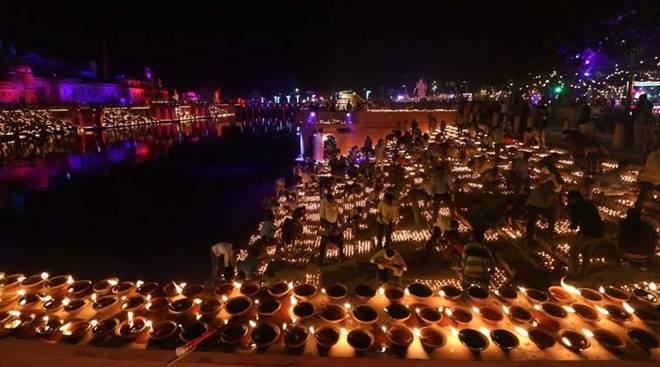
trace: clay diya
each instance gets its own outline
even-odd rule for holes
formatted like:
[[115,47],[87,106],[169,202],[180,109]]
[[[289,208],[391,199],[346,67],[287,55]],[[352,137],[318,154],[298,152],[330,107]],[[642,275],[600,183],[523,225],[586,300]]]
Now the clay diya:
[[584,321],[591,323],[595,322],[599,320],[598,311],[592,307],[585,304],[575,303],[570,307],[576,312],[574,313]]
[[293,307],[293,312],[296,317],[302,320],[308,319],[309,318],[315,315],[316,311],[315,307],[312,303],[308,302],[300,302]]
[[200,305],[200,312],[205,319],[214,319],[220,310],[222,304],[219,300],[215,299],[207,299],[202,301]]
[[83,298],[84,299],[74,299],[69,301],[63,308],[68,317],[71,317],[78,314],[79,313],[88,305],[88,301],[87,300]]
[[128,314],[128,318],[120,323],[117,327],[115,331],[115,335],[125,340],[132,340],[136,338],[141,336],[147,332],[151,325],[144,317],[134,317],[130,311]]
[[68,296],[72,298],[81,298],[86,296],[92,292],[92,282],[89,280],[77,280],[70,284],[67,289]]
[[452,285],[444,285],[446,286],[442,286],[439,292],[441,296],[449,300],[455,300],[459,298],[463,295],[462,290]]
[[193,299],[195,298],[199,298],[205,290],[205,286],[202,284],[189,284],[191,285],[187,285],[182,289],[181,294],[185,297]]
[[236,317],[244,314],[251,308],[253,303],[251,299],[245,296],[239,296],[232,298],[226,303],[225,308],[226,310],[231,316]]
[[555,338],[547,332],[539,328],[536,327],[531,329],[527,332],[530,339],[533,342],[541,349],[546,349],[552,347],[556,342]]
[[619,306],[612,304],[608,304],[602,308],[598,308],[599,312],[600,312],[606,315],[608,319],[614,322],[619,323],[623,323],[631,320],[631,316],[626,310]]
[[503,320],[503,314],[497,309],[491,306],[484,306],[480,308],[473,307],[474,311],[479,314],[484,322],[492,324],[495,324]]
[[121,306],[122,310],[127,311],[136,312],[140,310],[144,307],[147,302],[145,298],[139,295],[129,297],[124,300]]
[[568,316],[568,311],[561,306],[555,303],[551,302],[544,302],[540,304],[540,310],[544,311],[545,316],[555,321],[560,321],[564,319]]
[[347,296],[348,292],[348,291],[347,287],[342,284],[335,284],[326,288],[326,292],[325,292],[328,297],[333,300],[339,300]]
[[170,313],[179,316],[183,315],[191,311],[195,304],[193,300],[189,298],[182,298],[170,303],[168,308],[169,308]]
[[276,325],[272,323],[260,323],[254,327],[251,331],[249,336],[251,341],[260,349],[264,349],[268,347],[274,343],[279,337],[281,333],[280,328]]
[[446,344],[446,337],[441,331],[429,326],[419,329],[419,337],[422,344],[426,351],[429,352],[442,347]]
[[230,323],[230,324],[223,326],[220,332],[219,337],[221,343],[228,345],[235,345],[241,342],[241,341],[248,333],[249,329],[247,325],[243,323]]
[[146,298],[148,296],[155,297],[157,292],[159,288],[159,284],[155,282],[151,282],[141,283],[140,285],[140,281],[138,281],[136,291],[135,289],[136,293]]
[[314,335],[318,346],[329,349],[337,343],[340,335],[338,330],[336,328],[329,326],[325,326],[318,329]]
[[116,329],[119,324],[119,320],[115,318],[110,318],[97,323],[92,322],[92,328],[91,332],[93,337],[97,339],[104,338],[108,336]]
[[30,293],[22,295],[18,302],[19,306],[26,310],[38,308],[42,304],[42,300],[46,298],[45,294],[35,293]]
[[203,334],[208,331],[209,327],[205,322],[197,321],[182,328],[179,333],[179,338],[182,342],[186,343],[191,341],[195,339]]
[[226,296],[230,294],[233,290],[234,286],[232,282],[224,281],[218,284],[215,288],[215,293],[220,296]]
[[363,301],[367,301],[375,296],[376,292],[376,290],[372,287],[366,284],[359,284],[354,288],[354,292],[357,297]]
[[23,279],[20,283],[20,287],[24,289],[27,292],[33,292],[39,290],[43,287],[44,283],[49,277],[47,273],[43,273],[39,274],[35,274],[27,277]]
[[4,293],[8,293],[13,290],[16,289],[25,278],[24,274],[17,273],[15,274],[7,275],[0,278],[0,289],[2,289]]
[[505,302],[509,303],[515,300],[516,300],[518,294],[515,288],[508,286],[504,286],[495,290],[494,293],[498,297]]
[[93,308],[98,314],[109,313],[113,311],[118,311],[119,305],[119,301],[117,297],[113,295],[108,295],[97,299],[93,304]]
[[317,287],[311,284],[305,283],[301,284],[299,284],[294,287],[293,292],[294,296],[298,299],[303,300],[307,300],[311,298],[316,295],[317,291]]
[[445,313],[457,324],[461,325],[466,324],[472,321],[473,316],[468,310],[461,308],[457,308],[452,309],[448,308],[445,309]]
[[70,341],[75,341],[79,340],[86,335],[90,327],[91,323],[83,320],[73,320],[63,325],[60,329],[62,339]]
[[625,342],[619,337],[615,334],[607,330],[603,329],[595,329],[592,333],[594,337],[601,345],[607,349],[614,351],[619,351],[623,350],[625,346]]
[[245,282],[247,283],[243,283],[240,287],[240,293],[244,295],[249,297],[253,297],[258,293],[261,288],[259,284],[255,282]]
[[533,318],[532,314],[526,309],[520,306],[513,306],[506,308],[505,306],[504,311],[509,317],[512,321],[516,323],[523,324],[531,322]]
[[597,303],[602,301],[603,300],[603,296],[597,291],[593,289],[589,288],[579,288],[579,291],[582,298],[591,303]]
[[386,335],[393,347],[398,348],[403,351],[407,350],[410,345],[413,342],[414,336],[410,329],[402,325],[396,325],[391,327],[387,330]]
[[107,295],[111,293],[113,287],[119,283],[119,280],[116,278],[106,278],[94,284],[93,288],[93,292],[97,294],[98,296],[102,296]]
[[514,349],[519,346],[519,341],[518,337],[514,334],[507,330],[501,329],[497,329],[490,332],[490,338],[496,346],[497,345],[501,349],[506,352]]
[[368,305],[360,305],[351,309],[351,314],[353,319],[359,323],[367,325],[375,323],[378,319],[378,314],[376,310],[372,307]]
[[568,349],[576,352],[580,352],[590,347],[590,343],[585,336],[578,332],[573,330],[563,330],[559,332],[559,336],[562,345]]
[[58,332],[60,328],[63,324],[62,320],[55,318],[50,318],[46,315],[38,324],[35,330],[37,334],[43,337],[50,337],[54,335]]
[[33,313],[29,314],[11,311],[9,311],[10,316],[4,323],[3,328],[5,331],[10,333],[19,330],[21,330],[28,327],[34,323],[37,317]]
[[470,328],[466,328],[459,331],[458,336],[460,342],[469,349],[474,352],[479,352],[487,348],[489,344],[488,337],[476,330]]
[[487,301],[489,294],[489,292],[485,289],[480,287],[474,286],[472,286],[467,289],[467,293],[469,297],[473,302],[478,303],[483,303]]
[[405,305],[397,303],[392,303],[385,308],[386,313],[391,317],[394,322],[404,322],[410,318],[410,310]]
[[348,343],[355,351],[359,352],[363,352],[369,349],[373,344],[375,339],[372,333],[366,330],[358,329],[353,329],[348,333],[347,338]]
[[552,286],[547,289],[551,297],[558,302],[566,304],[573,302],[575,300],[575,296],[564,288],[560,286]]
[[161,320],[153,325],[153,327],[149,330],[148,335],[151,341],[158,343],[164,343],[173,339],[173,337],[177,332],[179,328],[178,324],[176,322],[169,320]]
[[652,293],[640,288],[635,288],[632,293],[639,301],[646,302],[651,304],[655,304],[657,301],[657,297]]
[[73,278],[68,275],[61,275],[57,276],[48,278],[45,283],[45,287],[48,291],[49,294],[54,295],[63,295],[66,291],[67,287],[73,282]]
[[433,290],[427,285],[420,283],[414,283],[409,285],[407,289],[409,293],[414,297],[419,300],[425,300],[429,298],[433,295]]
[[660,343],[655,335],[643,329],[635,328],[630,328],[627,333],[631,340],[638,344],[640,346],[645,349],[655,349],[660,347]]
[[275,298],[268,297],[258,301],[257,309],[257,313],[261,316],[272,316],[278,312],[281,308],[281,303]]
[[434,308],[425,306],[426,307],[417,308],[416,311],[417,315],[424,323],[429,324],[439,323],[442,319],[442,315],[441,308],[439,309]]
[[162,297],[160,298],[156,298],[151,300],[145,305],[145,309],[150,313],[155,315],[160,314],[166,313],[169,309],[169,302],[166,298]]
[[337,305],[332,304],[328,304],[324,306],[318,316],[325,321],[331,323],[338,323],[344,320],[347,314],[346,310],[342,307]]
[[182,293],[183,289],[186,285],[185,283],[177,284],[176,283],[172,281],[164,285],[162,289],[164,296],[171,299],[176,297],[180,295]]
[[112,293],[118,296],[126,296],[133,292],[135,289],[135,284],[131,281],[122,281],[112,287]]
[[58,297],[52,298],[54,297],[47,296],[44,302],[42,307],[44,311],[48,314],[54,313],[58,311],[63,307],[65,302],[63,298]]
[[527,288],[529,289],[524,289],[523,293],[530,302],[535,303],[540,303],[548,301],[548,296],[543,291],[533,288]]
[[405,293],[400,288],[396,287],[387,287],[384,292],[387,299],[391,302],[398,302],[404,297]]
[[294,350],[300,349],[304,347],[309,337],[308,331],[304,328],[300,326],[294,326],[286,329],[284,335],[284,342],[285,346],[289,349]]
[[630,298],[630,294],[627,292],[619,288],[610,286],[603,288],[601,287],[600,291],[611,301],[619,303],[627,302]]
[[635,308],[634,314],[641,320],[647,324],[656,324],[660,323],[660,313],[653,308],[645,306]]
[[286,296],[290,293],[292,289],[292,285],[290,285],[286,282],[281,281],[283,282],[278,282],[271,285],[267,288],[268,293],[272,296],[276,298],[282,298]]

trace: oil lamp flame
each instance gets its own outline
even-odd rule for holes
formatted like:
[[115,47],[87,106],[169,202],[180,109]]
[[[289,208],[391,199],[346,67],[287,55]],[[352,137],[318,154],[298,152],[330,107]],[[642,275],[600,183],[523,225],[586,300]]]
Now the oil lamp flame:
[[504,305],[502,305],[503,312],[508,315],[510,314],[510,308],[508,306]]
[[288,324],[284,323],[282,325],[282,330],[286,330],[287,329],[287,325]]
[[137,288],[141,287],[144,283],[145,282],[141,280],[137,280],[136,285]]
[[575,287],[566,283],[565,280],[565,278],[562,278],[561,281],[561,287],[563,288],[570,293],[574,295],[581,295],[581,292]]
[[130,328],[133,328],[134,323],[133,318],[133,312],[129,311],[127,314],[128,320],[128,324]]
[[514,327],[517,333],[522,336],[527,337],[528,337],[528,331],[525,329],[519,326],[516,326]]
[[60,327],[60,332],[61,332],[65,335],[71,335],[71,333],[70,329],[71,323],[69,322]]
[[249,320],[249,324],[252,328],[256,327],[257,324],[256,323],[254,320]]
[[451,327],[450,328],[453,335],[457,336],[459,335],[459,331],[454,327],[453,326]]
[[12,310],[8,312],[11,316],[15,317],[19,317],[21,314],[21,312],[20,311]]
[[114,286],[118,284],[118,281],[115,279],[110,279],[107,281],[109,285]]
[[650,282],[648,285],[649,289],[653,291],[656,291],[657,290],[657,286],[655,282]]
[[563,307],[567,312],[571,313],[575,313],[575,309],[573,307],[566,305],[563,306]]
[[344,306],[346,309],[350,309],[351,308],[351,304],[347,302],[344,304]]
[[414,328],[413,331],[414,331],[414,335],[417,337],[420,337],[421,333],[419,328]]
[[70,301],[70,299],[65,297],[62,301],[62,304],[65,306],[69,305]]
[[26,293],[26,291],[22,289],[18,291],[17,294],[21,297],[23,297]]
[[445,310],[444,310],[447,316],[451,317],[453,313],[453,310],[450,308],[445,308]]
[[473,305],[472,310],[475,314],[480,314],[480,311],[478,307],[474,306]]
[[152,321],[150,320],[146,320],[145,325],[146,327],[151,329],[153,325]]
[[193,300],[194,304],[198,305],[202,303],[202,300],[198,298],[197,298]]
[[19,283],[23,282],[26,278],[25,276],[19,276],[17,279],[17,280]]
[[600,293],[604,294],[605,292],[605,288],[602,286],[600,286],[598,290],[599,290]]
[[93,327],[95,327],[98,323],[99,322],[95,319],[94,319],[90,321],[90,325]]
[[592,331],[586,328],[583,328],[582,330],[584,335],[588,337],[593,337],[594,335]]
[[67,279],[67,284],[70,285],[74,283],[74,279],[70,274]]
[[633,314],[635,311],[635,309],[629,304],[627,302],[623,302],[623,307],[626,312],[630,314]]
[[228,301],[228,297],[225,295],[224,294],[221,298],[223,302],[227,302]]
[[48,275],[50,274],[46,272],[42,272],[41,275],[42,280],[44,280],[48,279],[50,275]]
[[242,286],[243,285],[239,282],[235,281],[233,283],[234,288],[240,289]]
[[97,299],[97,296],[95,293],[91,295],[91,298],[94,303]]
[[384,295],[385,293],[385,289],[382,287],[380,287],[378,291],[381,295]]
[[293,289],[293,282],[288,282],[288,287],[289,289]]
[[309,331],[309,333],[313,335],[315,334],[315,330],[314,326],[310,326]]
[[485,336],[489,335],[490,331],[489,329],[485,327],[481,327],[479,330],[482,334],[487,335]]
[[570,340],[566,337],[562,337],[562,343],[567,346],[570,347],[572,346],[572,344]]
[[609,313],[606,309],[599,306],[595,306],[598,311],[602,314],[607,316],[608,314],[609,316]]
[[348,333],[347,329],[342,327],[341,330],[341,335],[346,336]]

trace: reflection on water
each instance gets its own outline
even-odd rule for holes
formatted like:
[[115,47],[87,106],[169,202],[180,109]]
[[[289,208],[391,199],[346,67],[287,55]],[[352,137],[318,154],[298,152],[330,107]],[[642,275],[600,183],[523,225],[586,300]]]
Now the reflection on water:
[[194,144],[209,139],[216,139],[228,134],[274,134],[289,130],[291,126],[278,120],[259,120],[244,122],[219,122],[207,121],[182,124],[166,124],[100,131],[60,136],[50,136],[46,139],[24,142],[0,142],[0,199],[10,186],[18,186],[30,190],[47,190],[54,180],[70,179],[72,175],[89,171],[110,165],[126,163],[137,164],[162,158],[175,146],[186,143]]

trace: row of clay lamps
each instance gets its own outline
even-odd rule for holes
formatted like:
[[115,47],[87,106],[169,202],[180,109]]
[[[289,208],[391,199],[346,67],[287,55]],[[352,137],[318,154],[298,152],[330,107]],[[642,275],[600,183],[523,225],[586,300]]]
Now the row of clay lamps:
[[[218,342],[227,345],[242,345],[251,344],[264,349],[281,338],[288,349],[302,348],[312,333],[320,348],[331,348],[343,334],[356,351],[365,351],[372,347],[376,339],[373,332],[381,330],[395,350],[405,350],[416,336],[428,350],[443,347],[447,338],[438,328],[446,315],[450,321],[446,324],[464,345],[474,351],[485,350],[491,340],[505,351],[518,347],[519,341],[515,334],[505,329],[476,330],[465,327],[459,331],[453,326],[466,326],[476,313],[487,324],[497,327],[506,314],[516,325],[518,334],[527,336],[541,348],[549,348],[558,340],[567,348],[578,351],[588,348],[591,336],[610,349],[623,349],[625,345],[621,338],[609,331],[597,329],[583,333],[560,327],[562,320],[573,312],[585,322],[596,324],[601,314],[621,324],[631,320],[631,313],[648,323],[657,322],[657,296],[649,291],[629,293],[613,286],[597,290],[583,288],[576,291],[568,287],[552,287],[546,292],[534,289],[503,287],[493,293],[504,304],[501,310],[488,301],[494,296],[482,288],[470,287],[465,291],[450,285],[440,287],[439,295],[450,301],[469,300],[473,307],[469,309],[457,306],[436,309],[424,303],[436,294],[429,287],[419,283],[412,284],[404,290],[394,287],[382,288],[378,291],[363,283],[353,288],[353,294],[364,303],[381,292],[391,303],[384,309],[390,320],[390,326],[373,327],[379,320],[378,312],[366,304],[355,306],[327,303],[319,309],[309,301],[320,292],[311,284],[294,285],[283,282],[272,283],[263,293],[259,284],[250,282],[242,284],[222,283],[213,290],[208,290],[204,285],[167,283],[162,287],[155,283],[133,282],[110,278],[94,283],[65,276],[52,277],[42,274],[26,277],[16,274],[0,278],[2,292],[1,305],[6,306],[16,302],[19,307],[0,314],[4,335],[31,327],[38,335],[68,339],[82,338],[88,331],[94,339],[102,339],[112,335],[126,340],[151,341],[167,346],[173,346],[192,339],[212,327],[222,327]],[[628,328],[628,336],[646,349],[659,346],[656,336],[644,329]],[[268,319],[280,311],[283,299],[291,294],[291,312],[294,323],[275,324]],[[350,293],[346,286],[338,284],[320,290],[331,302],[343,300]],[[316,316],[328,324],[317,329],[297,325]],[[349,316],[361,326],[349,331],[333,326],[341,323]],[[533,305],[532,310],[513,304],[520,293]],[[91,321],[75,317],[91,305],[95,316]],[[410,329],[405,322],[415,314],[424,327]],[[419,306],[411,310],[401,302],[407,294],[411,296]],[[223,306],[232,318],[218,321],[217,316]],[[259,322],[242,316],[256,312]],[[227,298],[239,286],[241,295]],[[55,313],[64,314],[64,319]]]

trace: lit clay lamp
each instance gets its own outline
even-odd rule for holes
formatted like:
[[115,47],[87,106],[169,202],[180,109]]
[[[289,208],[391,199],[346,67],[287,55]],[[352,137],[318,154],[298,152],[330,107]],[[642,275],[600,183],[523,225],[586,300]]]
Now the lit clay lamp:
[[280,328],[276,325],[272,323],[260,323],[253,327],[249,335],[250,339],[257,347],[257,348],[262,350],[267,348],[271,345],[276,342],[279,337],[281,333]]
[[299,351],[303,349],[309,337],[309,333],[304,327],[300,326],[293,326],[285,328],[284,337],[284,343],[286,348],[293,351]]
[[479,352],[485,350],[489,345],[489,341],[487,336],[480,332],[476,330],[470,328],[466,328],[461,330],[458,334],[459,341],[465,346],[473,352]]
[[85,297],[92,292],[92,282],[89,280],[77,280],[70,284],[67,289],[67,293],[70,298],[76,298],[76,299]]
[[590,323],[594,323],[599,320],[598,311],[594,308],[588,305],[580,303],[576,303],[568,308],[570,313],[571,308],[579,318],[586,322]]
[[222,281],[224,282],[220,282],[215,288],[215,291],[216,295],[221,296],[228,296],[232,292],[234,288],[234,284],[232,282],[226,281]]
[[125,340],[133,340],[138,338],[146,334],[149,330],[151,325],[149,321],[143,317],[133,317],[133,312],[128,312],[128,318],[120,323],[117,327],[115,331],[117,336]]
[[257,304],[257,312],[259,316],[266,316],[266,317],[275,315],[281,308],[281,303],[277,299],[270,297],[263,298],[265,299],[255,301],[259,304]]
[[245,282],[247,283],[243,283],[240,287],[240,293],[243,295],[250,297],[254,297],[259,292],[261,288],[259,284],[255,282]]
[[439,330],[435,328],[431,327],[424,327],[419,330],[419,337],[422,344],[426,352],[430,353],[436,349],[443,347],[446,343],[446,336]]
[[308,319],[315,315],[316,311],[315,307],[312,303],[308,302],[298,302],[293,308],[293,313],[298,319],[303,320]]
[[409,319],[411,314],[409,309],[405,305],[397,303],[392,303],[385,308],[386,313],[389,315],[394,322],[402,323]]
[[140,281],[139,280],[136,284],[137,288],[135,290],[137,294],[142,296],[146,298],[147,296],[151,296],[151,298],[152,298],[156,297],[159,289],[159,284],[155,282],[148,282],[144,283]]
[[456,300],[462,297],[463,293],[460,289],[454,286],[450,285],[446,285],[441,287],[439,294],[443,297],[449,300]]
[[412,343],[414,339],[414,336],[410,329],[402,325],[396,325],[389,328],[386,333],[387,338],[390,342],[396,354],[400,356],[404,356],[408,348]]
[[36,318],[35,314],[31,313],[29,314],[16,311],[9,311],[10,317],[4,322],[3,327],[3,331],[8,334],[11,333],[19,332],[31,326],[35,322]]
[[219,337],[220,342],[227,345],[235,345],[239,344],[248,333],[249,329],[247,325],[243,323],[230,323],[223,326],[220,332]]
[[121,305],[122,310],[128,312],[132,312],[136,313],[140,311],[146,305],[147,301],[142,295],[137,295],[126,298]]
[[629,301],[630,297],[629,293],[619,288],[610,286],[604,288],[600,287],[599,291],[607,297],[610,301],[621,304],[621,303]]
[[120,304],[119,300],[116,296],[112,295],[108,295],[103,297],[97,298],[93,304],[93,308],[96,312],[98,317],[109,316],[113,315],[120,310]]
[[632,293],[635,297],[635,298],[644,303],[654,304],[657,303],[657,297],[652,293],[640,288],[635,288]]
[[650,325],[654,325],[660,323],[660,313],[655,309],[651,307],[645,305],[635,308],[634,314],[641,320],[645,323]]
[[571,303],[575,300],[575,296],[563,287],[559,286],[552,286],[547,289],[552,298],[556,301],[563,304],[567,304]]
[[43,302],[42,309],[43,309],[45,313],[50,314],[57,312],[62,309],[65,303],[68,303],[68,299],[64,298],[56,297],[54,298],[50,296],[46,296],[44,299],[44,304]]
[[424,284],[420,283],[414,283],[409,285],[407,289],[408,293],[412,296],[419,301],[424,301],[430,298],[433,294],[433,290],[428,286]]
[[293,293],[296,298],[300,300],[307,300],[315,296],[317,292],[317,288],[314,285],[306,283],[296,285],[293,290]]
[[112,288],[120,282],[117,278],[107,278],[102,280],[101,280],[94,284],[93,288],[93,292],[98,296],[104,296],[109,294],[112,292]]
[[348,295],[348,289],[342,284],[336,284],[329,286],[326,290],[326,295],[332,300],[338,300],[342,299]]
[[201,297],[205,290],[205,286],[202,284],[189,284],[191,285],[187,285],[182,289],[181,294],[185,297],[193,299],[196,298],[201,298]]
[[364,352],[368,350],[374,343],[375,338],[372,333],[366,330],[358,329],[352,329],[347,335],[347,341],[350,346],[357,352]]
[[[209,330],[209,326],[205,323],[200,321],[196,321],[182,328],[179,333],[179,338],[182,342],[186,343],[191,341],[195,339],[203,334]],[[208,338],[202,345],[207,346],[215,342],[212,338]]]
[[150,340],[156,344],[165,345],[177,344],[175,339],[175,335],[179,329],[178,323],[170,320],[162,320],[152,325],[154,326],[150,329],[148,333]]
[[324,354],[333,346],[339,341],[340,336],[339,332],[336,328],[329,326],[325,326],[317,330],[314,334],[320,354]]
[[347,314],[345,308],[337,305],[331,304],[326,304],[322,309],[319,314],[320,318],[329,323],[338,323],[342,321],[346,318]]
[[200,312],[204,320],[211,320],[215,319],[221,308],[222,304],[219,300],[215,299],[207,299],[202,301],[200,305]]
[[164,297],[152,299],[145,304],[145,309],[149,314],[151,319],[155,320],[165,315],[169,310],[169,303],[168,299]]
[[539,305],[534,307],[544,312],[544,315],[548,318],[554,321],[559,322],[565,319],[568,315],[568,311],[561,306],[555,303],[551,302],[544,302]]
[[467,310],[459,307],[453,309],[449,308],[445,308],[445,312],[456,324],[461,325],[467,324],[472,321],[473,315]]
[[482,304],[488,301],[489,293],[486,289],[480,287],[474,286],[472,286],[467,289],[467,293],[469,297],[472,301],[474,303]]
[[590,347],[590,343],[585,336],[578,332],[574,330],[563,330],[559,332],[559,337],[563,346],[570,350],[576,352],[580,352]]
[[113,286],[111,292],[119,297],[125,296],[129,296],[133,293],[134,293],[136,287],[134,283],[131,281],[123,281]]
[[418,317],[421,321],[428,325],[433,324],[439,323],[442,319],[443,311],[442,313],[442,308],[438,308],[438,309],[426,306],[422,307],[419,307],[415,310]]
[[361,324],[366,325],[370,325],[374,323],[378,320],[378,314],[376,310],[372,307],[368,305],[360,305],[355,307],[351,309],[351,314],[354,320]]
[[555,345],[556,341],[552,335],[545,331],[537,327],[527,330],[527,334],[532,342],[533,342],[541,349],[546,349],[551,347]]
[[60,295],[64,295],[67,291],[67,287],[74,282],[73,278],[69,275],[58,275],[60,276],[50,277],[45,283],[45,287],[49,294],[53,296]]
[[65,305],[63,309],[68,319],[78,314],[88,305],[88,301],[85,299],[74,299],[67,302],[69,303]]
[[6,294],[18,288],[20,284],[25,278],[24,274],[17,273],[15,274],[7,275],[0,278],[0,290]]
[[169,307],[169,312],[177,318],[181,319],[188,315],[192,310],[195,305],[194,300],[189,298],[182,298],[170,303],[168,309]]
[[480,315],[483,321],[490,324],[496,324],[502,321],[504,317],[502,313],[497,309],[491,306],[484,306],[480,308],[473,307],[473,312]]
[[21,306],[23,310],[29,310],[36,309],[42,306],[44,300],[47,300],[46,295],[42,293],[30,293],[24,294],[25,291],[21,290],[17,293],[20,297],[18,302],[19,306]]
[[115,318],[110,318],[101,321],[97,323],[94,319],[91,323],[92,327],[91,332],[92,335],[95,340],[101,340],[111,336],[116,328],[119,324],[119,320]]
[[515,323],[521,324],[525,324],[531,322],[533,318],[532,314],[526,309],[520,306],[515,305],[510,307],[506,306],[503,306],[504,313],[508,315],[511,320]]
[[548,296],[543,291],[533,288],[522,288],[521,290],[530,302],[535,303],[540,303],[548,301]]
[[638,344],[641,347],[647,350],[650,349],[655,349],[660,347],[660,343],[655,335],[643,329],[636,328],[632,328],[627,331],[627,333],[631,340]]
[[235,317],[240,316],[244,314],[249,311],[252,306],[253,302],[250,298],[243,296],[238,296],[233,298],[229,299],[225,306],[226,311],[232,316]]
[[52,338],[58,333],[60,328],[63,324],[62,320],[57,318],[53,318],[48,316],[44,316],[37,326],[35,330],[37,334],[43,337],[48,338]]
[[27,292],[34,292],[40,290],[43,286],[45,281],[49,278],[49,274],[44,272],[45,273],[31,275],[23,279],[20,283],[20,287]]
[[361,300],[365,302],[369,300],[375,296],[376,292],[376,290],[372,287],[366,284],[359,284],[355,286],[354,291],[355,295]]
[[579,288],[579,291],[582,298],[588,302],[593,304],[598,303],[603,301],[603,296],[597,291],[591,288]]
[[405,293],[400,288],[396,287],[389,287],[384,290],[385,297],[391,302],[398,302],[404,297]]
[[66,341],[70,341],[74,342],[79,340],[83,338],[87,333],[91,326],[91,322],[83,320],[73,320],[60,327],[61,338]]
[[508,303],[512,302],[516,300],[518,294],[515,288],[508,286],[504,286],[499,288],[494,291],[494,294],[503,301]]
[[178,283],[173,282],[169,282],[164,285],[162,289],[163,293],[163,295],[167,298],[171,300],[181,295],[183,288],[186,287],[186,283],[176,284]]
[[622,351],[625,347],[625,342],[618,336],[612,332],[604,329],[597,329],[592,332],[593,336],[603,347],[612,351]]
[[630,313],[620,306],[612,304],[608,304],[603,307],[596,306],[599,312],[607,316],[608,319],[614,322],[621,324],[627,322],[631,320],[631,311]]
[[519,346],[519,340],[517,336],[509,331],[504,329],[497,329],[490,332],[490,338],[496,346],[497,345],[501,349],[506,352],[513,350]]
[[276,298],[282,298],[288,295],[291,291],[293,287],[293,285],[286,282],[280,281],[282,282],[277,282],[271,285],[267,288],[268,293],[272,296]]

